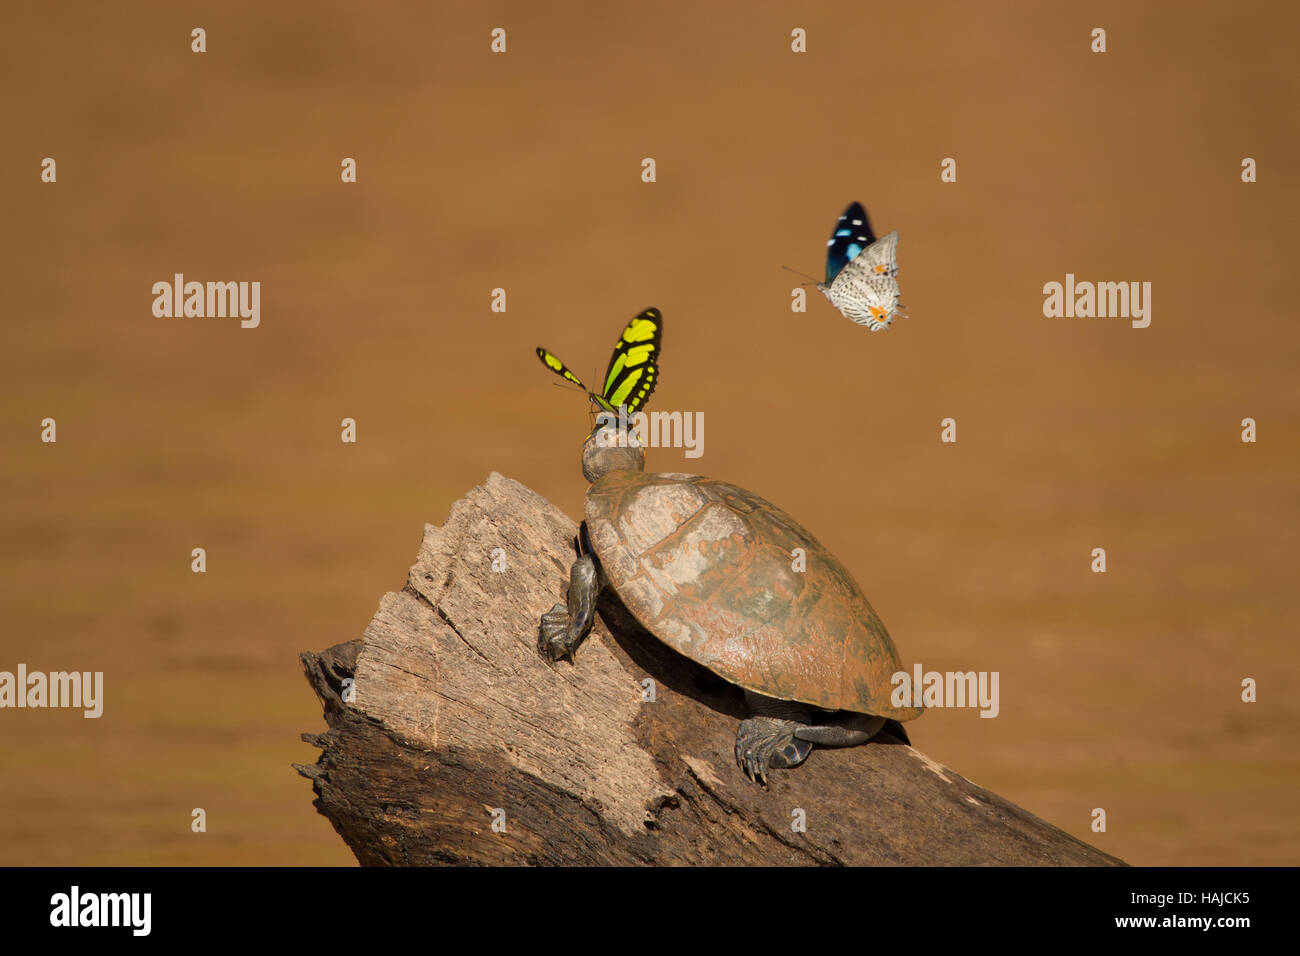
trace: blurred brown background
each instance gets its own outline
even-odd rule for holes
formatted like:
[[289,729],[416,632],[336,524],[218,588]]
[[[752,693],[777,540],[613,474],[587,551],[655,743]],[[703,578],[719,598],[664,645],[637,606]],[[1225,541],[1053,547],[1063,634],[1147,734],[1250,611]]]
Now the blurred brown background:
[[[1297,383],[1297,10],[1282,4],[662,4],[156,4],[13,6],[3,36],[3,474],[0,486],[0,670],[104,670],[106,712],[0,711],[0,864],[347,864],[354,861],[289,765],[317,755],[298,735],[324,726],[295,655],[359,636],[384,591],[401,588],[423,529],[492,469],[521,480],[578,517],[585,402],[556,388],[531,351],[545,343],[585,376],[603,368],[620,325],[649,304],[666,314],[663,376],[651,407],[705,412],[705,457],[652,451],[651,468],[709,473],[747,486],[793,512],[851,567],[910,664],[1001,672],[1001,716],[934,710],[913,727],[916,744],[935,758],[1104,849],[1139,864],[1299,863],[1295,583],[1300,389]],[[818,276],[834,218],[854,198],[866,204],[878,233],[900,230],[900,284],[911,317],[876,335],[845,321],[813,290],[807,314],[791,314],[789,265]],[[263,321],[153,318],[151,285],[178,272],[193,280],[260,280]],[[1150,329],[1114,319],[1045,319],[1042,286],[1071,272],[1082,280],[1153,282]],[[341,418],[359,421],[359,445],[339,442]],[[342,158],[358,159],[359,184],[339,183]],[[1109,573],[1089,573],[1091,548],[1107,548]],[[58,419],[58,444],[38,441],[43,417]],[[958,444],[939,443],[940,420],[958,420]],[[489,53],[489,31],[507,28],[507,54]],[[791,28],[808,30],[808,54],[790,53]],[[191,548],[208,549],[208,573],[190,573]],[[43,157],[58,160],[57,185],[38,181]],[[1258,184],[1239,181],[1244,156],[1259,161]],[[191,808],[207,809],[208,833],[190,833]],[[189,52],[192,27],[207,29],[207,54]],[[1259,681],[1259,703],[1240,702],[1243,677]],[[1107,809],[1108,833],[1088,831],[1093,807]],[[1090,53],[1090,30],[1107,29],[1108,53]],[[508,313],[489,312],[491,289],[507,289]],[[1259,421],[1258,444],[1239,441],[1245,416]],[[942,158],[957,159],[958,182],[940,183]],[[639,180],[645,156],[658,161],[658,183]]]

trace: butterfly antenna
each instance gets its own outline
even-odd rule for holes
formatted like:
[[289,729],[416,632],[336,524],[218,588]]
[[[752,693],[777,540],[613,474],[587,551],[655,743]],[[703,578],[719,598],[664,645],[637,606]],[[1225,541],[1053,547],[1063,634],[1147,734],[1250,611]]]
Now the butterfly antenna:
[[558,381],[550,383],[555,387],[560,387],[566,390],[574,390],[582,392],[585,394],[585,390],[580,388],[576,385],[566,380]]
[[795,274],[813,280],[808,283],[803,283],[800,285],[818,284],[819,280],[799,271],[783,265],[782,268]]

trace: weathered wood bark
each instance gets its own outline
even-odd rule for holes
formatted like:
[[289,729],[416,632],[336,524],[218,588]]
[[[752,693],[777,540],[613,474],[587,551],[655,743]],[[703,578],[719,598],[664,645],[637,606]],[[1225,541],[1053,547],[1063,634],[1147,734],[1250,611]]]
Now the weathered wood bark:
[[[324,749],[316,765],[296,768],[313,782],[317,806],[364,864],[1122,864],[900,743],[884,742],[840,750],[819,749],[797,770],[772,772],[769,790],[748,781],[736,766],[732,749],[743,701],[738,691],[645,633],[610,593],[602,596],[598,625],[576,654],[576,663],[546,664],[536,650],[539,617],[565,595],[577,528],[574,522],[533,491],[496,473],[454,505],[443,527],[427,525],[418,558],[401,592],[387,594],[361,639],[302,657],[305,673],[324,706],[328,731],[303,737]],[[654,701],[642,699],[646,686],[654,687]],[[806,833],[791,826],[802,815]]]

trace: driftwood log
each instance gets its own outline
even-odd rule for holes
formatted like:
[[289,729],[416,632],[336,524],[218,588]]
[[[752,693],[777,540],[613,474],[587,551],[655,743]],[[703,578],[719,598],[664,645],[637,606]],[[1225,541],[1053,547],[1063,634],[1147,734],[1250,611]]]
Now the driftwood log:
[[732,757],[736,726],[744,716],[740,692],[651,637],[606,590],[596,626],[570,663],[547,664],[536,651],[539,617],[565,595],[578,526],[548,501],[516,482],[495,473],[454,505],[443,527],[427,525],[417,560],[402,591],[386,594],[362,638],[301,657],[307,678],[323,704],[328,731],[302,736],[323,750],[316,765],[295,767],[314,783],[315,804],[364,865],[491,864],[898,864],[1123,865],[1118,860],[1065,833],[892,738],[845,750],[817,749],[799,769],[771,772],[766,790],[745,778]]

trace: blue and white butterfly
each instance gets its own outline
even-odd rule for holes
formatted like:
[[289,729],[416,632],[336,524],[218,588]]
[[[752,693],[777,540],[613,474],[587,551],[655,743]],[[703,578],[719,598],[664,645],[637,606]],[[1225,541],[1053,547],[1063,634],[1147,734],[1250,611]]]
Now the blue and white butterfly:
[[898,239],[896,230],[879,239],[874,236],[864,206],[854,201],[840,217],[828,243],[826,281],[817,283],[816,287],[847,318],[874,331],[888,328],[896,316],[905,315],[900,309],[896,254]]

